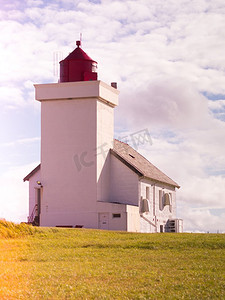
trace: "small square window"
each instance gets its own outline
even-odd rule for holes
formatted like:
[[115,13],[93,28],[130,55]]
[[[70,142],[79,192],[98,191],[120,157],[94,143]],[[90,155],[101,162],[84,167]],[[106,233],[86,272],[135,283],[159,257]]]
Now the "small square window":
[[111,217],[116,218],[120,218],[121,216],[121,214],[117,213],[111,215],[113,216]]

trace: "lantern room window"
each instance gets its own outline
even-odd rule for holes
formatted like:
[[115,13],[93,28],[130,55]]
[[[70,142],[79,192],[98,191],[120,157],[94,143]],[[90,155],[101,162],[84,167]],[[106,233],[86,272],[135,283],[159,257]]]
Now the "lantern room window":
[[93,62],[92,65],[92,72],[97,72],[97,64]]

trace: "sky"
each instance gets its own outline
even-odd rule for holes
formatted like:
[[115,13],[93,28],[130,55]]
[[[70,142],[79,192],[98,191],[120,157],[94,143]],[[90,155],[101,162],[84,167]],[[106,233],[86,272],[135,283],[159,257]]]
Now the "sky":
[[119,105],[115,110],[115,136],[123,140],[131,137],[138,132],[149,132],[151,136],[151,143],[146,141],[138,146],[138,151],[181,186],[177,193],[177,218],[184,218],[184,230],[190,232],[225,232],[225,53],[225,5],[223,0],[101,0],[46,0],[0,0],[0,182],[1,186],[0,209],[0,217],[17,222],[26,221],[28,213],[28,183],[22,180],[40,161],[40,103],[35,100],[33,84],[58,82],[56,57],[65,58],[76,46],[82,32],[82,49],[93,59],[98,62],[98,78],[106,83],[117,82],[120,91]]

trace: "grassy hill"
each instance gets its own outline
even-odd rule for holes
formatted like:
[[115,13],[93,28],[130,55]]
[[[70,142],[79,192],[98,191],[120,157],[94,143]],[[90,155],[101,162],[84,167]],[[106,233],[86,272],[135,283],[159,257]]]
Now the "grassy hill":
[[81,229],[43,228],[36,228],[26,225],[17,225],[6,222],[0,222],[0,299],[148,299],[225,299],[225,235],[219,234],[143,234]]

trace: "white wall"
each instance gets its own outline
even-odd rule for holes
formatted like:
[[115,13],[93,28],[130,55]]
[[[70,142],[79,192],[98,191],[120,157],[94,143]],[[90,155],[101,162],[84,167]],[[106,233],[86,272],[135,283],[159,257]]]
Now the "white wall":
[[36,188],[40,188],[40,187],[37,183],[37,181],[41,181],[41,172],[39,169],[31,178],[30,176],[29,183],[29,215],[30,217],[32,213],[36,203]]
[[[108,228],[105,229],[114,230],[119,230],[131,232],[139,232],[140,230],[139,213],[139,208],[136,206],[127,205],[123,204],[110,203],[102,202],[98,202],[98,209],[99,215],[104,212],[107,216],[108,222]],[[113,215],[116,214],[121,216],[114,219]],[[101,228],[100,225],[99,228]]]
[[[112,230],[119,230],[126,231],[127,229],[127,216],[126,205],[120,204],[111,203],[103,202],[98,202],[97,204],[98,216],[99,220],[99,224],[98,228],[100,229],[104,229],[101,227],[100,220],[100,215],[102,214],[106,214],[107,216],[107,223],[105,229]],[[118,218],[113,218],[113,214],[118,214],[121,216]]]
[[[176,193],[175,188],[166,184],[154,182],[154,181],[146,179],[142,179],[140,183],[140,196],[146,199],[146,187],[148,187],[150,191],[149,204],[150,202],[150,211],[141,215],[144,216],[140,218],[140,227],[141,232],[160,232],[160,225],[165,226],[168,219],[176,218]],[[164,206],[162,210],[160,210],[159,203],[159,191],[162,191],[162,196],[164,192],[165,193],[170,193],[172,197],[172,209],[171,212],[168,205]]]
[[41,179],[43,187],[43,191],[41,217],[41,226],[45,226],[82,225],[89,228],[98,228],[98,215],[96,206],[97,198],[101,199],[105,199],[107,195],[104,188],[109,178],[107,175],[108,171],[105,162],[105,158],[101,155],[96,155],[96,149],[104,143],[108,145],[108,151],[111,146],[109,143],[113,137],[113,107],[117,104],[118,91],[97,80],[96,82],[80,82],[40,85],[36,85],[36,98],[41,101]]
[[117,158],[112,154],[111,155],[111,185],[110,189],[111,193],[110,201],[113,202],[117,202],[125,204],[134,205],[138,206],[139,205],[138,201],[139,197],[139,179],[137,174],[129,168]]
[[139,207],[135,206],[127,205],[127,231],[130,232],[140,232],[140,220]]
[[97,104],[97,152],[96,150],[97,158],[97,201],[109,201],[110,197],[110,154],[109,150],[113,147],[114,123],[114,114],[113,107],[108,105],[104,102],[98,101]]
[[[50,214],[55,214],[60,212],[60,220],[64,215],[67,220],[67,214],[78,209],[81,212],[90,211],[94,211],[96,198],[96,158],[93,150],[96,144],[96,100],[91,99],[81,100],[69,100],[47,101],[42,102],[42,128],[41,151],[41,168],[43,191],[43,195],[41,219],[41,225],[45,225]],[[81,161],[82,155],[86,153],[85,164]]]

